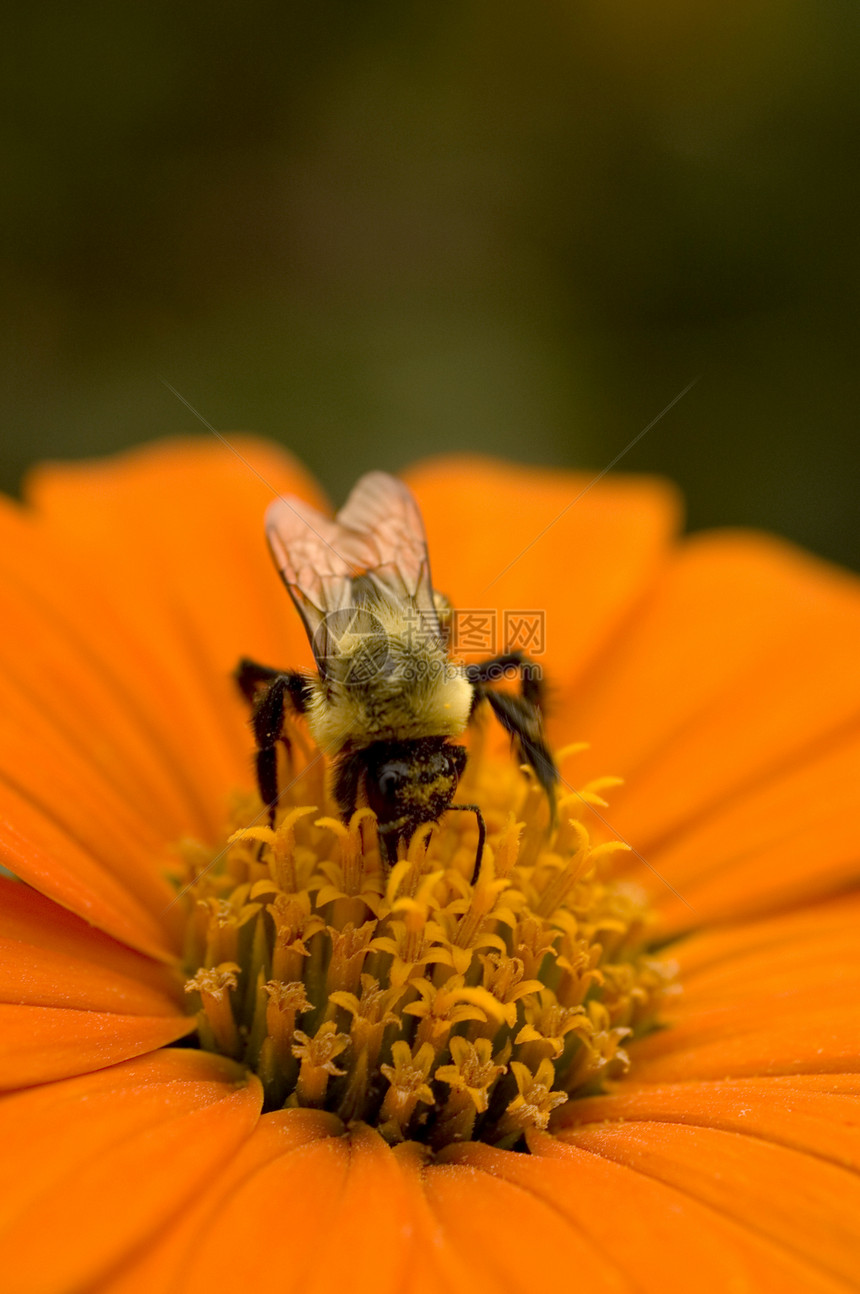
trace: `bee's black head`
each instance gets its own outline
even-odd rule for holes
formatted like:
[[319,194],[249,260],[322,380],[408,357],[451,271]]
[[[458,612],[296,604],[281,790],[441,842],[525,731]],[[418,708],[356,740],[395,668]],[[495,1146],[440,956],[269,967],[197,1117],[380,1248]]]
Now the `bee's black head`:
[[362,752],[367,803],[377,816],[381,840],[390,861],[396,857],[398,840],[410,838],[420,824],[436,821],[450,806],[466,762],[466,752],[463,747],[450,744],[446,738],[425,738],[409,741],[376,743]]

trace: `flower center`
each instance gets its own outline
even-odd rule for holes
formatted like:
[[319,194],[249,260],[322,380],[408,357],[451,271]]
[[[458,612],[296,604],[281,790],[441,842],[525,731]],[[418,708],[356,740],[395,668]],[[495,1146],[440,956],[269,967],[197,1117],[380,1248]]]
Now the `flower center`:
[[260,1075],[268,1108],[310,1106],[375,1125],[390,1143],[412,1138],[437,1149],[453,1141],[476,1139],[516,1148],[530,1127],[547,1128],[554,1110],[627,1071],[629,1040],[653,1027],[657,1009],[675,968],[648,953],[649,912],[638,889],[611,877],[612,854],[625,847],[616,841],[594,843],[584,822],[615,779],[603,779],[559,796],[556,824],[551,825],[545,795],[508,755],[491,756],[478,738],[461,784],[461,800],[480,805],[488,831],[479,871],[472,884],[479,836],[475,814],[448,812],[439,823],[419,830],[390,869],[381,859],[373,812],[360,808],[345,825],[325,792],[323,761],[317,756],[284,780],[276,827],[260,826],[266,812],[251,796],[236,801],[233,833],[214,855],[191,843],[183,844],[187,992],[198,1009],[200,1046],[240,1060]]

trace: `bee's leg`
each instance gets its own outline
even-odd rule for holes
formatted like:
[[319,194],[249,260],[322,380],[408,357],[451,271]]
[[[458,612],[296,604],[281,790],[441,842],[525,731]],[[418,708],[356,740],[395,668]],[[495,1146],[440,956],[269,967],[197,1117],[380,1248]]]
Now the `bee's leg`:
[[460,811],[475,812],[478,828],[478,845],[470,884],[474,885],[479,877],[484,847],[486,839],[486,824],[479,806],[472,804],[457,804],[449,806],[449,811]]
[[278,672],[256,702],[252,719],[252,724],[257,745],[256,762],[257,781],[261,797],[268,810],[270,825],[274,827],[276,806],[279,795],[277,781],[277,742],[282,741],[289,753],[291,745],[283,730],[284,719],[287,709],[298,715],[306,713],[311,693],[308,679],[301,672]]
[[361,759],[355,752],[341,755],[336,762],[333,774],[332,791],[341,813],[344,823],[348,824],[357,807],[359,787],[363,769]]
[[385,865],[383,871],[384,877],[398,861],[398,847],[403,834],[401,829],[390,824],[377,825],[378,837]]
[[249,658],[242,657],[238,663],[232,675],[246,701],[253,705],[257,697],[258,692],[263,685],[268,685],[283,672],[279,669],[263,665]]
[[487,700],[496,717],[515,742],[524,760],[532,769],[539,783],[546,793],[554,816],[555,788],[559,780],[559,772],[543,735],[539,711],[523,697],[483,689],[480,696]]
[[[525,762],[529,764],[548,797],[552,819],[555,813],[555,788],[559,778],[558,770],[544,738],[541,717],[544,689],[539,668],[519,651],[513,651],[467,667],[465,674],[474,687],[473,714],[480,700],[487,701],[498,720],[516,743]],[[501,679],[506,671],[517,668],[520,672],[522,690],[520,695],[494,691],[490,684]]]
[[513,650],[466,667],[467,678],[474,684],[486,684],[500,681],[506,673],[515,670],[519,671],[522,697],[532,705],[542,708],[545,700],[545,691],[542,673],[539,665],[519,650]]

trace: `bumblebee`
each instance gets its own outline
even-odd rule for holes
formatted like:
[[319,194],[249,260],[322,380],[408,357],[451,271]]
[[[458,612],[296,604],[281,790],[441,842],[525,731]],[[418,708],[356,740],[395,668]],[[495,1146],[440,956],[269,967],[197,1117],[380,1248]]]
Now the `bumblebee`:
[[[382,850],[389,866],[420,825],[438,821],[447,810],[475,812],[480,835],[473,879],[478,875],[486,830],[478,806],[452,803],[467,761],[467,750],[453,740],[463,734],[482,702],[486,702],[549,797],[552,812],[558,771],[544,739],[541,715],[543,688],[539,670],[521,653],[513,650],[474,665],[453,661],[448,650],[451,606],[433,587],[423,522],[416,501],[404,483],[386,473],[372,472],[362,477],[333,521],[296,497],[278,498],[268,508],[265,525],[271,554],[308,634],[317,669],[316,675],[269,667],[243,657],[233,676],[253,710],[257,782],[273,826],[278,795],[277,744],[291,745],[284,725],[288,716],[302,716],[318,748],[333,759],[333,793],[345,821],[363,803],[376,813]],[[491,685],[509,671],[519,672],[520,692],[495,691]]]

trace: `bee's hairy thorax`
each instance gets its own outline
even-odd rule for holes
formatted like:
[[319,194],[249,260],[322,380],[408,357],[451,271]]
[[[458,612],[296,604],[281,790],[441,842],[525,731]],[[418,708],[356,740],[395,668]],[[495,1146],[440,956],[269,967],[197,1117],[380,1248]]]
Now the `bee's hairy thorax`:
[[376,610],[380,631],[358,635],[352,640],[344,634],[337,653],[327,659],[325,675],[311,682],[312,698],[307,718],[312,737],[322,747],[336,752],[347,745],[356,750],[379,741],[409,740],[424,737],[448,737],[460,735],[467,726],[473,702],[473,689],[462,666],[450,660],[444,642],[435,634],[418,633],[396,621],[394,611]]

